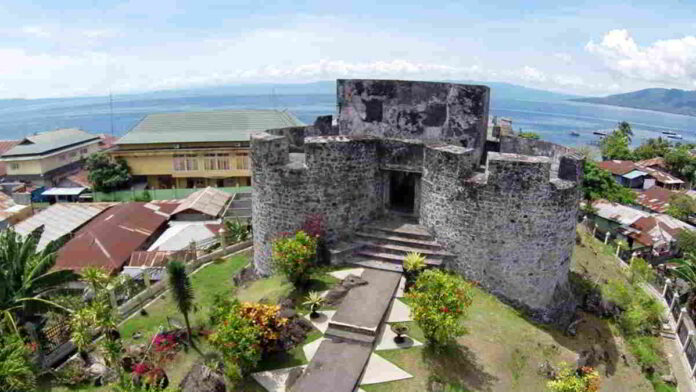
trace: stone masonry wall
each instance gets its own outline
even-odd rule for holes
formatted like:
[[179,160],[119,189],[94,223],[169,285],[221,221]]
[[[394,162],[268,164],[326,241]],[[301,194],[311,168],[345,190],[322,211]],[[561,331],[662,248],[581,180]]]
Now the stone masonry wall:
[[338,127],[341,135],[368,135],[386,138],[416,139],[444,143],[477,149],[475,155],[480,158],[486,138],[488,115],[489,88],[484,86],[426,82],[383,80],[337,80],[339,118]]
[[487,172],[474,174],[465,170],[446,170],[452,167],[467,167],[457,161],[467,157],[440,149],[426,149],[426,159],[422,184],[421,221],[449,251],[458,256],[446,266],[473,280],[479,281],[487,290],[528,311],[539,320],[545,322],[559,321],[574,305],[568,286],[568,273],[575,237],[575,222],[580,194],[578,184],[582,160],[566,158],[560,160],[564,178],[551,178],[551,158],[509,154],[489,153]]
[[304,144],[305,154],[289,154],[289,145],[286,137],[261,133],[253,136],[251,141],[252,159],[252,220],[255,249],[254,266],[262,274],[271,274],[271,242],[279,233],[295,231],[300,228],[309,214],[320,214],[325,218],[329,243],[344,234],[351,233],[361,225],[374,219],[381,213],[383,188],[379,165],[377,140],[336,136],[306,138]]

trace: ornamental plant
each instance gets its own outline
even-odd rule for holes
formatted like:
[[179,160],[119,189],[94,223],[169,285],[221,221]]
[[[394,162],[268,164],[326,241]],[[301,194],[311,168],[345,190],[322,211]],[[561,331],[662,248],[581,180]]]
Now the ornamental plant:
[[263,354],[277,351],[278,341],[281,337],[281,335],[288,323],[288,319],[280,316],[280,306],[267,304],[244,302],[239,308],[240,315],[250,321],[260,329],[260,337],[259,342],[260,348]]
[[[208,338],[220,351],[226,363],[238,367],[243,374],[250,372],[255,368],[261,358],[261,341],[263,333],[262,328],[249,319],[242,316],[241,308],[242,306],[236,298],[234,301],[228,301],[218,304],[219,308],[214,312],[214,317],[219,323],[214,331]],[[223,316],[221,311],[228,310]]]
[[303,305],[309,306],[310,310],[310,315],[309,313],[310,318],[314,319],[320,316],[318,311],[324,303],[324,299],[319,292],[315,291],[311,291],[308,295]]
[[566,363],[561,363],[558,374],[555,379],[547,383],[548,392],[595,392],[599,391],[600,383],[601,382],[599,374],[596,370],[590,367],[585,367],[575,370]]
[[473,302],[473,292],[471,284],[459,276],[435,269],[425,271],[421,274],[407,296],[411,301],[411,310],[412,316],[422,330],[428,343],[435,345],[446,345],[457,337],[466,333],[466,329],[460,322]]
[[279,238],[274,241],[272,246],[273,256],[273,265],[275,270],[281,273],[297,288],[305,286],[308,281],[312,271],[316,265],[316,256],[317,238],[310,235],[304,231],[300,230],[293,236]]
[[28,391],[35,390],[36,382],[35,370],[32,365],[29,358],[30,354],[21,338],[15,333],[0,334],[0,391]]
[[403,264],[404,274],[406,281],[406,290],[408,291],[412,287],[416,280],[419,274],[425,269],[426,265],[425,257],[421,253],[417,252],[409,252],[404,259]]

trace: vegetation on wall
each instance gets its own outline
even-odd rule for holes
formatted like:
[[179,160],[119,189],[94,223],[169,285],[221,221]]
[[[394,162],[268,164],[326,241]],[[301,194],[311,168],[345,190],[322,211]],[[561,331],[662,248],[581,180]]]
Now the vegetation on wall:
[[98,152],[91,155],[86,159],[85,168],[88,172],[88,179],[95,191],[106,192],[119,189],[129,184],[132,178],[130,170],[125,160],[121,158],[114,159],[102,152]]

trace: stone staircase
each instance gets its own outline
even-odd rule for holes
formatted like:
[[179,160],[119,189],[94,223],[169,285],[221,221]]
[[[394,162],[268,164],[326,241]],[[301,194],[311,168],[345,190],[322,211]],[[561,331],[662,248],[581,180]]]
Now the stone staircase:
[[342,244],[344,252],[351,252],[353,257],[345,258],[346,262],[364,267],[399,272],[403,271],[403,260],[409,252],[418,252],[425,256],[428,266],[440,266],[448,258],[454,256],[447,252],[423,226],[398,217],[391,217],[387,219],[372,222],[362,227],[354,234],[349,243]]

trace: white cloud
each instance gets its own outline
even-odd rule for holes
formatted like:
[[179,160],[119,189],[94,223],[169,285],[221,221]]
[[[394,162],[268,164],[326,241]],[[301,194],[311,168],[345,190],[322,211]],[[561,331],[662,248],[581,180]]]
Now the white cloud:
[[626,29],[618,29],[607,32],[599,43],[591,41],[584,47],[587,51],[600,57],[607,68],[626,78],[647,82],[674,85],[696,85],[696,36],[686,36],[682,38],[656,41],[648,46],[640,46]]
[[45,27],[41,26],[25,26],[20,29],[23,34],[39,38],[47,38],[51,37],[51,34]]
[[522,80],[529,82],[543,82],[547,80],[547,76],[541,71],[533,67],[529,66],[525,66],[521,69],[519,74]]
[[554,53],[553,56],[566,64],[571,64],[573,59],[571,55],[567,53]]

